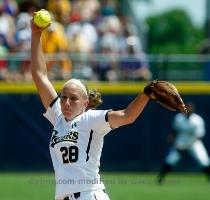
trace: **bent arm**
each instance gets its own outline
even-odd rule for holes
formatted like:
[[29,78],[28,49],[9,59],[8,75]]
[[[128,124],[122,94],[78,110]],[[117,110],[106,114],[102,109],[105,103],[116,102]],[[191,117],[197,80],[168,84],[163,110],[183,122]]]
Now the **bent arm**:
[[31,29],[32,33],[31,42],[31,73],[35,84],[43,104],[46,109],[48,108],[50,104],[57,96],[57,94],[53,86],[49,80],[47,74],[47,70],[41,43],[41,36],[43,29],[38,28],[38,27],[31,22]]
[[134,122],[141,113],[148,102],[149,98],[146,94],[142,93],[141,93],[130,103],[126,109],[122,110],[114,111],[110,111],[108,114],[108,119],[111,127],[114,128],[129,124]]

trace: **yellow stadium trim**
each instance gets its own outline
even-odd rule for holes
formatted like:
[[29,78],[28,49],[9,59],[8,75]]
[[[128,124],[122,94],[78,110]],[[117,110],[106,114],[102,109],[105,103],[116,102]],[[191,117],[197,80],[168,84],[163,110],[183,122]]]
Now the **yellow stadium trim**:
[[[87,82],[89,88],[93,88],[97,89],[103,94],[136,94],[140,91],[142,91],[146,83],[147,82]],[[210,94],[210,83],[208,82],[172,82],[182,94]],[[33,83],[20,83],[18,82],[16,83],[0,82],[0,93],[13,94],[38,93],[37,92],[35,86]],[[58,92],[60,91],[64,82],[60,81],[56,81],[58,82],[53,82],[53,84]]]

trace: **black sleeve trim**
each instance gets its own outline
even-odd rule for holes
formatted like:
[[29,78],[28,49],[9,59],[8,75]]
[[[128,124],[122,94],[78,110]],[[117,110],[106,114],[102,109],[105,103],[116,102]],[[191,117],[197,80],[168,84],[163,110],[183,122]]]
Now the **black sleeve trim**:
[[50,104],[50,107],[52,107],[59,97],[58,95]]
[[89,159],[89,154],[91,142],[92,140],[93,130],[91,130],[90,133],[89,140],[86,152],[87,156],[86,159],[86,163]]
[[108,122],[109,122],[108,118],[108,114],[111,110],[112,112],[112,109],[109,109],[106,113],[105,117],[105,121]]
[[108,110],[105,116],[105,121],[108,122],[108,112],[109,112]]

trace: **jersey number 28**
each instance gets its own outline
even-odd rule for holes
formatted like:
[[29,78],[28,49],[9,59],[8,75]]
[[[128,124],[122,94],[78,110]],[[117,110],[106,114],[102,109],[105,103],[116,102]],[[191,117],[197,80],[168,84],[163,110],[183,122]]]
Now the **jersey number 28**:
[[68,163],[75,162],[78,160],[78,153],[79,151],[77,146],[70,146],[69,148],[65,147],[61,147],[60,150],[62,153],[63,162],[64,164]]

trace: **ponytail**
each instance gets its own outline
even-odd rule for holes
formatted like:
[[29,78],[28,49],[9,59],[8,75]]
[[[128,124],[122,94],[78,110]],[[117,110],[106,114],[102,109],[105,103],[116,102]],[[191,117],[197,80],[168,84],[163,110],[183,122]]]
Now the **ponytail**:
[[89,109],[95,109],[103,103],[103,100],[101,98],[101,93],[99,92],[95,89],[89,89],[86,83],[87,82],[85,82],[82,80],[80,80],[85,87],[87,91],[88,95],[89,103],[87,107],[87,111]]
[[90,89],[89,92],[89,103],[87,109],[95,109],[104,102],[102,101],[101,97],[101,93],[94,89]]

